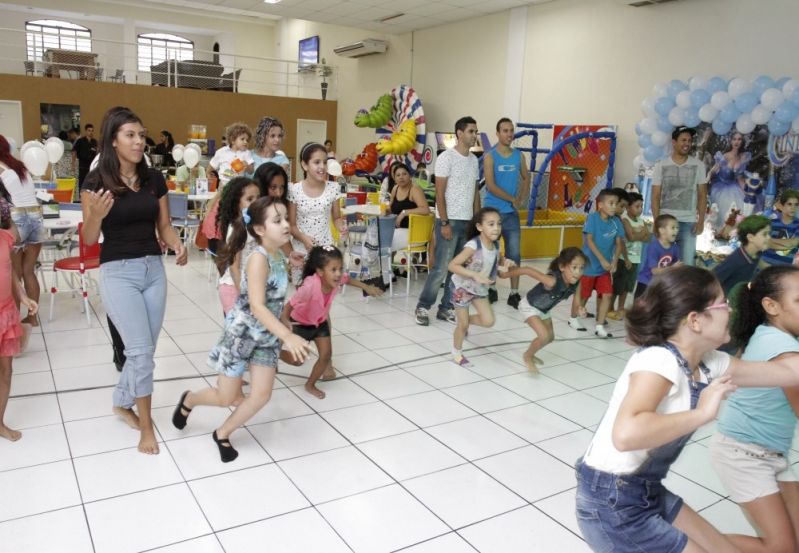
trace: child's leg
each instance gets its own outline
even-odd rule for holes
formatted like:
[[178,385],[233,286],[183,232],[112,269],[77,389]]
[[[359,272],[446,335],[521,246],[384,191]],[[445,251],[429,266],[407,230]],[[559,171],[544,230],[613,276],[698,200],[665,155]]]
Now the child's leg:
[[471,324],[488,328],[492,327],[496,321],[490,303],[487,298],[476,297],[472,300],[472,304],[477,312],[477,313],[469,317],[469,324]]
[[[753,521],[760,537],[755,537],[740,535],[729,535],[728,537],[743,553],[796,553],[796,535],[789,511],[788,499],[799,500],[799,485],[795,482],[780,482],[780,489],[785,489],[791,483],[793,490],[789,490],[786,496],[780,493],[773,494],[740,504],[749,519]],[[797,506],[793,506],[793,510],[797,511]]]
[[22,435],[19,431],[13,430],[4,425],[4,416],[10,393],[12,370],[12,357],[0,357],[0,437],[6,438],[12,441],[16,441],[20,439]]
[[[323,380],[331,380],[336,378],[336,374],[335,369],[332,364],[332,354],[328,361],[328,365],[321,379]],[[327,323],[332,341],[332,321],[329,314],[328,315]]]
[[314,339],[318,353],[318,358],[305,385],[305,390],[320,399],[324,399],[326,394],[315,386],[317,381],[330,366],[332,355],[332,339],[329,335],[325,337],[318,337]]
[[538,373],[538,368],[535,363],[536,361],[535,353],[540,350],[545,346],[553,341],[554,337],[553,325],[551,319],[542,320],[539,316],[531,316],[526,321],[536,334],[536,338],[532,341],[530,345],[523,355],[523,360],[529,371],[534,373]]
[[619,296],[618,306],[617,310],[623,315],[623,314],[626,310],[626,302],[628,293],[625,289]]
[[457,324],[453,336],[453,354],[460,354],[466,334],[468,330],[470,322],[469,310],[468,306],[464,307],[456,307],[455,312]]
[[[210,406],[229,407],[235,402],[243,397],[242,390],[242,377],[232,377],[219,373],[216,387],[209,387],[196,392],[189,392],[183,400],[183,405],[190,409],[200,405]],[[187,412],[183,411],[183,414],[187,416]]]
[[141,434],[140,441],[138,447],[138,451],[149,454],[159,454],[159,447],[157,441],[151,416],[151,395],[136,397],[135,400],[139,422],[139,427]]
[[260,409],[264,407],[271,397],[276,372],[276,368],[250,364],[250,372],[252,381],[250,394],[240,402],[233,412],[216,431],[218,438],[223,440],[228,438],[231,433],[242,426],[257,413]]

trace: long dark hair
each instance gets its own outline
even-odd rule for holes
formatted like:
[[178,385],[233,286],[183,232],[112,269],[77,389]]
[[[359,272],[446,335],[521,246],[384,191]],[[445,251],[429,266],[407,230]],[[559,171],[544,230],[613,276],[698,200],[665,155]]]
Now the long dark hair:
[[587,265],[589,260],[579,247],[567,247],[562,250],[557,257],[552,260],[549,266],[548,270],[552,272],[561,270],[559,268],[570,265],[575,258],[581,257]]
[[482,224],[485,216],[490,213],[494,213],[500,215],[499,211],[497,209],[490,207],[484,207],[477,211],[474,215],[469,224],[468,222],[466,236],[467,240],[474,238],[480,234],[480,232],[477,228],[477,224]]
[[768,322],[768,316],[763,307],[762,302],[764,298],[770,298],[779,302],[783,293],[782,281],[784,277],[799,273],[799,267],[788,265],[769,266],[757,274],[752,282],[747,285],[742,286],[736,295],[735,302],[736,316],[733,321],[730,333],[735,344],[745,346],[759,325]]
[[175,144],[172,134],[168,131],[167,130],[163,130],[162,129],[161,134],[166,137],[167,141],[166,142],[167,153],[171,155],[171,152]]
[[0,179],[0,228],[7,230],[11,228],[11,213],[10,215],[11,202],[10,195],[4,185],[2,179]]
[[302,280],[316,273],[318,269],[324,269],[330,261],[335,260],[343,261],[343,256],[340,250],[333,246],[314,246],[308,254],[308,258],[304,266],[301,279]]
[[[246,188],[256,183],[248,177],[240,176],[230,180],[223,190],[219,203],[218,218],[218,226],[221,236],[225,242],[219,249],[216,260],[218,271],[222,274],[233,262],[235,257],[244,247],[246,240],[246,232],[239,207],[241,198]],[[233,225],[233,232],[229,240],[227,238],[228,228]]]
[[[391,165],[389,173],[389,181],[388,179],[389,190],[392,190],[396,185],[395,176],[395,172],[399,169],[405,169],[408,173],[410,177],[413,174],[407,164],[400,162],[396,162]],[[410,184],[413,185],[413,181],[411,179]]]
[[[300,154],[300,158],[303,163],[308,164],[313,154],[317,151],[323,151],[326,155],[326,150],[324,146],[316,142],[307,142],[302,148]],[[304,177],[307,177],[307,172],[303,168],[303,173]]]
[[261,195],[265,196],[269,195],[269,187],[273,179],[278,176],[282,177],[284,181],[283,193],[280,199],[286,204],[288,204],[288,176],[284,169],[279,165],[272,162],[267,162],[259,166],[256,170],[253,179],[259,186],[261,190]]
[[701,268],[689,266],[678,266],[670,268],[655,276],[642,296],[636,300],[631,310],[627,313],[626,320],[627,339],[630,343],[640,346],[651,346],[663,344],[676,333],[687,315],[692,312],[701,312],[713,303],[722,290],[720,285],[713,273]]
[[[129,123],[137,123],[144,126],[142,121],[129,107],[117,106],[108,110],[104,116],[101,128],[101,137],[99,147],[99,160],[97,168],[88,175],[84,187],[91,190],[96,190],[101,187],[112,192],[116,196],[125,194],[129,189],[121,179],[119,159],[113,145],[116,136],[122,126]],[[135,167],[138,175],[141,187],[147,186],[148,169],[144,155]]]
[[23,162],[17,159],[11,155],[11,148],[9,142],[4,136],[0,134],[0,161],[7,166],[13,171],[15,172],[21,181],[25,179],[27,174],[27,170]]

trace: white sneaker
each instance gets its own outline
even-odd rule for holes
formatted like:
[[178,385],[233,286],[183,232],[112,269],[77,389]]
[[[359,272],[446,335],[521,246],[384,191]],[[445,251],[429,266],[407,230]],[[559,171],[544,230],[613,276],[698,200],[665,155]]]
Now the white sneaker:
[[585,331],[588,330],[584,327],[579,318],[575,317],[570,317],[568,321],[568,325],[573,329],[579,331]]
[[596,325],[595,335],[600,338],[613,338],[612,334],[606,331],[603,325]]

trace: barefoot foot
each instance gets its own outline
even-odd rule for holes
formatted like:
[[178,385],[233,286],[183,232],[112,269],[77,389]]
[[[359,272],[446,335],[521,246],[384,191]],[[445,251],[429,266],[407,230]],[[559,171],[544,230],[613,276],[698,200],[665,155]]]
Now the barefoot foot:
[[324,399],[326,395],[323,391],[319,389],[314,385],[310,385],[306,383],[305,386],[305,390],[319,399]]
[[24,318],[21,321],[22,324],[29,324],[34,327],[38,327],[39,325],[39,320],[37,316],[35,315],[29,315]]
[[534,374],[538,374],[539,370],[534,361],[535,357],[526,353],[525,352],[522,356],[523,361],[529,372]]
[[3,425],[0,425],[0,436],[9,440],[13,442],[18,440],[22,437],[22,433],[18,431],[9,428]]
[[113,410],[114,414],[121,418],[127,425],[136,430],[140,430],[139,419],[135,412],[131,408],[114,407]]
[[334,380],[337,376],[337,375],[334,368],[333,367],[329,367],[323,374],[320,379],[323,381]]
[[533,361],[538,365],[543,365],[544,363],[544,361],[540,358],[536,356],[533,356]]
[[160,452],[152,425],[145,425],[141,430],[141,436],[138,448],[139,452],[152,455],[158,454]]

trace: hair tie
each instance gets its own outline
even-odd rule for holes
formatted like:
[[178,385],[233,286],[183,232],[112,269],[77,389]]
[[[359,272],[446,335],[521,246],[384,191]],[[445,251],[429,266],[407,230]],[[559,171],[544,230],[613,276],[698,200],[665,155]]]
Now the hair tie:
[[248,208],[243,208],[241,214],[242,212],[242,218],[245,225],[249,225],[251,222],[251,216],[250,216]]
[[321,246],[322,249],[327,252],[331,252],[335,250],[336,250],[335,246],[329,245],[324,245],[326,246]]

